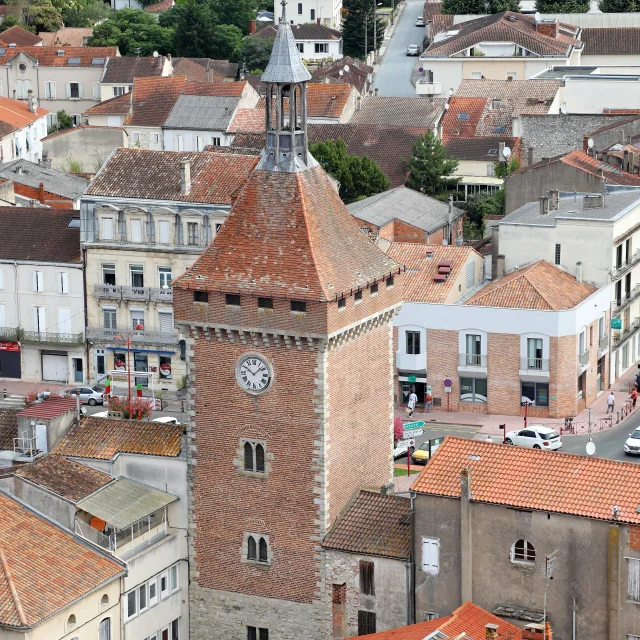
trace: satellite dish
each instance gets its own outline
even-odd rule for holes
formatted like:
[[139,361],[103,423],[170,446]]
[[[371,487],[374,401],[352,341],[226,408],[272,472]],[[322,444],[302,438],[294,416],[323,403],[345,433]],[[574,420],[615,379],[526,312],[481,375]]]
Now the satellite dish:
[[448,104],[450,103],[446,103],[444,106],[445,110],[448,110],[450,105]]
[[593,441],[589,441],[586,446],[586,452],[588,456],[592,456],[595,454],[596,450],[596,446],[594,442]]
[[511,154],[511,150],[510,148],[505,146],[503,152],[503,154],[505,158],[509,158]]
[[592,149],[594,146],[594,142],[592,138],[589,138],[587,143],[589,148]]
[[534,18],[535,18],[535,22],[537,23],[541,22],[542,18],[541,14],[538,12],[536,12]]
[[344,75],[344,71],[343,70],[339,70],[339,75],[342,76]]
[[560,107],[560,112],[563,114],[567,114],[567,109],[564,105]]
[[350,68],[348,64],[345,64],[343,68],[345,72],[349,72],[350,70]]

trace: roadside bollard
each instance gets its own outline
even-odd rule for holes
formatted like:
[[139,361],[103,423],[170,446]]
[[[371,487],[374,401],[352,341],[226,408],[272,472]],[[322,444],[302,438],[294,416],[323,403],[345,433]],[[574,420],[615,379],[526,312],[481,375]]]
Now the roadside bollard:
[[3,388],[3,399],[6,399],[7,395],[6,392],[6,388]]

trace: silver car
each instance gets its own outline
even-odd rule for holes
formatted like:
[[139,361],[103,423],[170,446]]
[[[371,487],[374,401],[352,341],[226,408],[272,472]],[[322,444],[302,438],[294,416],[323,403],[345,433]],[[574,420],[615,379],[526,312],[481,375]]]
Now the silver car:
[[74,397],[79,392],[81,404],[87,404],[94,406],[99,404],[102,405],[104,401],[103,394],[104,390],[100,387],[97,386],[93,387],[75,387],[67,390],[65,393]]
[[418,56],[420,52],[419,46],[414,44],[410,44],[407,48],[407,56]]

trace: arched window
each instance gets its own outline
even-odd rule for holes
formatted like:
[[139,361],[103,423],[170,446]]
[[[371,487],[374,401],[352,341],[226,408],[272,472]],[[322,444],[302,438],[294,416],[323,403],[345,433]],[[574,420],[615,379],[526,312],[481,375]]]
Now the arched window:
[[[265,469],[264,458],[264,447],[260,444],[256,444],[255,451],[255,471],[259,473],[264,473]],[[246,458],[246,449],[245,451],[245,460]]]
[[76,616],[72,614],[68,617],[67,622],[67,629],[70,630],[76,627]]
[[526,562],[535,563],[535,550],[532,544],[525,540],[521,539],[513,543],[511,560],[517,562]]
[[110,618],[105,618],[100,622],[99,627],[99,633],[98,640],[111,640],[111,623]]
[[104,594],[101,599],[101,606],[105,606],[109,604],[109,598],[107,594]]
[[257,560],[256,542],[254,536],[248,536],[247,559],[249,560]]
[[245,471],[254,471],[253,454],[253,448],[250,442],[246,442],[244,446],[244,467]]
[[267,547],[267,543],[265,539],[264,538],[260,538],[259,543],[259,558],[258,558],[260,562],[267,562],[268,560]]

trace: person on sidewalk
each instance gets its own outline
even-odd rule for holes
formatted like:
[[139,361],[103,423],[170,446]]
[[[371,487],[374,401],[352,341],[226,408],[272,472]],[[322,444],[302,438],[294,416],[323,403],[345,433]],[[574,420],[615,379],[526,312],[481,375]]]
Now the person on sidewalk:
[[409,397],[408,403],[409,413],[409,417],[411,417],[415,409],[416,405],[418,399],[416,393],[415,395],[415,390],[412,390],[412,392]]
[[607,399],[607,415],[608,413],[612,413],[614,412],[615,402],[615,397],[612,390],[610,392]]
[[636,404],[638,396],[638,391],[637,387],[634,386],[631,393],[632,407],[634,409],[636,408]]

